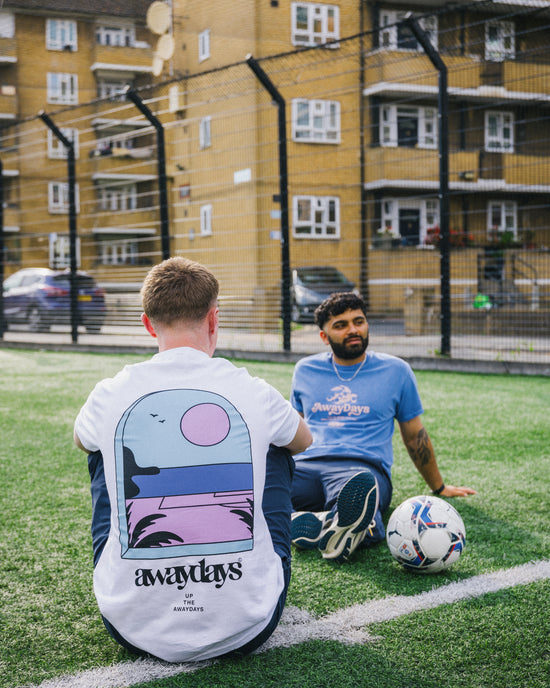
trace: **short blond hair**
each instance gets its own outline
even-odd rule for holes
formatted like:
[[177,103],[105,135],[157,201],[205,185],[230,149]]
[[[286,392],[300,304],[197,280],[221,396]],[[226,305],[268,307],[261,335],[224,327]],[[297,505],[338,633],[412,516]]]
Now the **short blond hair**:
[[142,305],[145,313],[151,321],[168,325],[176,321],[198,322],[204,319],[211,308],[216,304],[219,290],[219,285],[217,279],[206,267],[196,262],[180,257],[174,257],[166,260],[152,268],[146,276],[141,291]]

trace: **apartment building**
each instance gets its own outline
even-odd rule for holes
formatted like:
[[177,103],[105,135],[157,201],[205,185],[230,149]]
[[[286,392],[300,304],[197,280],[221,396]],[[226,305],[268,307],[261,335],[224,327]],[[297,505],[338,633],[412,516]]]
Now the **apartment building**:
[[[79,250],[83,267],[94,269],[103,281],[140,280],[146,266],[159,259],[158,189],[153,128],[120,93],[129,85],[144,91],[165,126],[171,250],[210,264],[220,277],[227,300],[276,313],[280,291],[281,211],[279,188],[280,135],[273,98],[244,59],[255,57],[286,104],[289,228],[291,265],[335,265],[362,288],[369,282],[374,310],[403,310],[404,270],[422,280],[437,279],[440,216],[439,74],[405,20],[410,11],[446,67],[448,88],[448,184],[452,246],[464,251],[453,267],[476,292],[480,268],[485,278],[495,266],[488,247],[514,245],[520,263],[530,263],[526,248],[549,246],[550,145],[544,127],[550,111],[550,3],[538,0],[379,2],[348,0],[329,3],[276,0],[203,1],[171,0],[166,28],[174,45],[158,59],[159,34],[145,24],[151,2],[91,2],[75,11],[67,1],[5,0],[0,15],[0,118],[7,126],[3,145],[7,261],[66,262],[66,194],[65,149],[34,115],[41,109],[56,113],[56,121],[73,140],[77,153]],[[28,141],[43,137],[40,156]],[[525,266],[527,290],[535,279]]]

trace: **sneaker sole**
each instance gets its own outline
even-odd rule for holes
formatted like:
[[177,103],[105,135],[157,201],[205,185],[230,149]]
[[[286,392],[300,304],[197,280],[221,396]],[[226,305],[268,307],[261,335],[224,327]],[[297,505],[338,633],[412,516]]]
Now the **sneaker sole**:
[[296,546],[302,549],[316,549],[318,546],[323,525],[323,521],[317,518],[313,513],[306,512],[298,516],[293,519],[291,525],[291,533],[292,543]]
[[352,547],[353,541],[352,534],[359,533],[367,528],[372,521],[378,507],[378,492],[374,476],[368,472],[361,472],[352,477],[343,487],[337,499],[337,515],[336,524],[325,533],[318,544],[324,558],[339,561],[345,561],[353,550],[361,543],[361,539]]

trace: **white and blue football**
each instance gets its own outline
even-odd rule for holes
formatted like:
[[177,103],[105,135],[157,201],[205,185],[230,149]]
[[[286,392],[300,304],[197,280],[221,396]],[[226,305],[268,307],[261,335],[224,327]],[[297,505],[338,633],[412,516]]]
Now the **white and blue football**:
[[391,513],[386,532],[386,540],[391,554],[396,561],[408,570],[423,573],[434,573],[448,568],[458,560],[465,546],[465,529],[463,521],[457,510],[443,499],[433,496],[415,496],[404,501]]

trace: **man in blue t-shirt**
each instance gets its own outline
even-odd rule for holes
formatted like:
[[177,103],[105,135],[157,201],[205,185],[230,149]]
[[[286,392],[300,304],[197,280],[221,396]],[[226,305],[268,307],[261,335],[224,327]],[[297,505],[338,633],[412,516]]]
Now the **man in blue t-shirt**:
[[298,548],[319,549],[324,559],[342,562],[360,545],[367,546],[385,537],[382,515],[389,507],[392,493],[391,468],[393,461],[392,439],[395,419],[398,423],[403,441],[416,467],[434,494],[449,497],[476,494],[471,488],[446,485],[441,476],[431,441],[420,419],[423,410],[413,372],[405,361],[390,355],[366,351],[368,344],[368,326],[365,303],[359,295],[349,292],[334,294],[319,306],[314,315],[323,341],[331,351],[303,358],[296,366],[292,382],[291,403],[305,419],[313,435],[313,442],[305,452],[296,456],[296,469],[293,481],[292,502],[295,510],[292,522],[292,541]]

